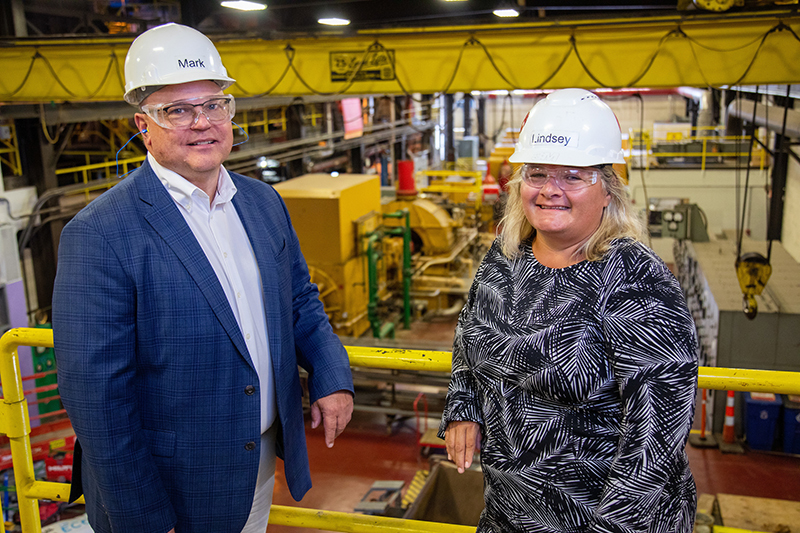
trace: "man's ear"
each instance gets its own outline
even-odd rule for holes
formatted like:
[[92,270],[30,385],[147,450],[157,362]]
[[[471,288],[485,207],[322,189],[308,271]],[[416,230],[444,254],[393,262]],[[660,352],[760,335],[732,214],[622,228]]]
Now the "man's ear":
[[136,113],[134,116],[134,120],[137,128],[142,134],[146,134],[148,131],[148,126],[147,121],[144,114]]

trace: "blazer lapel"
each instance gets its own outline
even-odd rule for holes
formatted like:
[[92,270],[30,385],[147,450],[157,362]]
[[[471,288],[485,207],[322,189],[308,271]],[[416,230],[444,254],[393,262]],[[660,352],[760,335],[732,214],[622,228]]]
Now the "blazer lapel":
[[136,178],[140,198],[146,205],[144,209],[144,217],[147,221],[173,251],[195,282],[233,343],[252,368],[253,364],[246,347],[242,334],[220,283],[206,256],[174,202],[146,161]]
[[[274,365],[281,353],[280,323],[282,318],[279,302],[279,290],[278,281],[274,274],[277,270],[276,257],[285,245],[282,233],[270,228],[265,228],[265,219],[269,218],[264,215],[262,211],[281,208],[276,205],[258,205],[253,198],[243,193],[237,181],[238,191],[233,199],[234,204],[253,248],[258,265],[262,286],[262,291],[267,327],[270,355]],[[236,178],[231,174],[232,179],[236,182]]]

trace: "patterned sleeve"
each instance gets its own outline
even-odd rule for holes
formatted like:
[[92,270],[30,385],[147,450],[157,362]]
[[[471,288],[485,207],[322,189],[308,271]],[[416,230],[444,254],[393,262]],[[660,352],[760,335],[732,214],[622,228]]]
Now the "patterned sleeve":
[[[684,484],[693,482],[687,472],[684,448],[692,423],[697,382],[696,331],[678,283],[661,261],[643,254],[621,255],[606,269],[607,295],[603,311],[603,329],[613,373],[623,405],[620,442],[602,496],[591,523],[590,532],[622,532],[647,531],[660,514],[659,504],[679,497]],[[679,492],[670,497],[669,491]]]
[[454,337],[451,376],[442,419],[438,434],[439,438],[444,438],[445,431],[449,423],[453,421],[470,421],[483,424],[482,411],[480,405],[478,388],[467,358],[464,343],[463,328],[477,305],[476,300],[482,277],[488,264],[492,263],[499,250],[499,241],[495,240],[494,244],[483,260],[477,271],[466,302],[459,316]]

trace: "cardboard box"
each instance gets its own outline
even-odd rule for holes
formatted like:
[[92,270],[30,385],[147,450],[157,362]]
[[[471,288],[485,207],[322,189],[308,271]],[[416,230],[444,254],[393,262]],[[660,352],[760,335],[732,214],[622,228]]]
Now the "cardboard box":
[[477,526],[482,511],[484,507],[484,484],[482,471],[469,469],[460,475],[454,464],[449,462],[441,461],[434,465],[428,478],[416,499],[405,513],[404,518],[409,519],[430,521],[469,526]]

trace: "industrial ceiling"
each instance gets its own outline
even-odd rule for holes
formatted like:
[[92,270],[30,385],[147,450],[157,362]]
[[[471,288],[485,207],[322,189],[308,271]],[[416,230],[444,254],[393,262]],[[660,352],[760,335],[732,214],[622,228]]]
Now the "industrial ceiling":
[[[186,22],[206,32],[215,42],[231,75],[240,81],[230,89],[236,97],[335,96],[349,94],[437,93],[480,90],[538,90],[572,86],[591,88],[721,87],[742,84],[792,84],[800,82],[800,14],[795,3],[753,0],[667,0],[601,2],[576,0],[565,2],[515,1],[520,17],[502,20],[491,13],[501,2],[486,0],[447,1],[385,0],[271,1],[263,12],[236,12],[212,0],[99,2],[84,0],[14,0],[4,5],[2,23],[6,36],[0,40],[0,62],[5,70],[0,82],[0,102],[21,104],[118,101],[122,92],[124,56],[132,39],[147,28],[170,20]],[[321,15],[349,18],[351,25],[333,29],[315,24]]]

